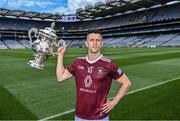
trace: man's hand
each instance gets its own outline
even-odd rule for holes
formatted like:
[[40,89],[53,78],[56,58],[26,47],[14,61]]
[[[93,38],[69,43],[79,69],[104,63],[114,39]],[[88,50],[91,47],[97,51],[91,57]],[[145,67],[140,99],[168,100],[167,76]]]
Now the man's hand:
[[103,113],[107,113],[113,109],[117,103],[116,104],[113,100],[111,101],[108,100],[107,103],[104,104],[101,110],[102,110]]
[[62,42],[62,46],[58,48],[57,53],[59,55],[64,55],[64,54],[66,50],[67,45],[66,44],[64,40]]
[[59,47],[57,51],[57,54],[60,55],[64,55],[65,51],[66,51],[66,47],[62,47],[64,46],[60,47]]
[[118,92],[118,93],[114,98],[112,101],[108,101],[107,99],[107,103],[104,104],[101,110],[102,110],[103,113],[107,113],[113,109],[115,105],[117,105],[120,100],[122,99],[129,89],[131,85],[131,83],[129,79],[128,78],[124,72],[123,75],[119,78],[116,80],[122,85]]

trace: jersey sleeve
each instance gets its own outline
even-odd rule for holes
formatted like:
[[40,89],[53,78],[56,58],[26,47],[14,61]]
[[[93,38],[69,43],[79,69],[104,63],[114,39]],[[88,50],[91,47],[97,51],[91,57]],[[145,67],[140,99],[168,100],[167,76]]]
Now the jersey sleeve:
[[110,74],[113,79],[117,79],[121,77],[123,75],[123,71],[119,68],[117,64],[111,63],[110,70]]
[[75,75],[75,60],[73,63],[67,66],[67,70],[73,75]]

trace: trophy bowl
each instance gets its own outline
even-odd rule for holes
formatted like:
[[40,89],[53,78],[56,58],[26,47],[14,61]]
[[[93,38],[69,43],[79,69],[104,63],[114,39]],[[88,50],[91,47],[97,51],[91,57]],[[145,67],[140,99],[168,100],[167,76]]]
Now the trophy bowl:
[[[53,55],[54,56],[53,48],[58,47],[63,45],[59,43],[65,43],[65,41],[63,40],[59,40],[61,41],[56,42],[57,38],[54,28],[55,24],[54,22],[52,23],[50,28],[46,27],[45,29],[40,29],[38,33],[38,29],[34,28],[32,28],[32,29],[28,31],[28,35],[30,40],[30,42],[32,49],[34,52],[33,57],[34,55],[34,59],[28,60],[27,64],[34,68],[43,70],[44,66],[43,61],[45,61],[48,57]],[[32,38],[32,34],[33,32],[36,39],[33,42]]]

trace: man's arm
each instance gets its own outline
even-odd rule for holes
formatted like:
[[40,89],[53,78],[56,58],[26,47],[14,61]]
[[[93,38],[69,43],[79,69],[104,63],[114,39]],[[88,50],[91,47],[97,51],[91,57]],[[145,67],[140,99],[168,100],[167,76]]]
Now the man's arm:
[[64,68],[63,61],[64,54],[66,50],[66,46],[62,46],[64,47],[60,47],[57,52],[58,54],[57,64],[56,71],[57,80],[59,81],[63,81],[68,79],[72,77],[73,76],[68,70]]
[[103,105],[102,112],[107,113],[115,107],[115,104],[116,106],[121,99],[122,99],[129,89],[131,85],[131,83],[129,79],[128,78],[124,72],[123,75],[119,78],[117,79],[117,83],[118,81],[121,85],[122,83],[122,85],[117,94],[112,101],[107,101],[107,103]]

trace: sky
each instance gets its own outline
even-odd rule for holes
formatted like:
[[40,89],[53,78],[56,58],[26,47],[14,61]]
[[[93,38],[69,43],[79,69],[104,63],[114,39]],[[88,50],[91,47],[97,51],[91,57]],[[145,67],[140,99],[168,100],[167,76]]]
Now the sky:
[[90,5],[94,5],[94,3],[99,1],[103,2],[106,0],[0,0],[0,8],[3,8],[13,10],[19,10],[30,11],[44,13],[50,13],[54,14],[58,13],[59,14],[66,13],[68,14],[75,13],[76,9],[81,8],[90,4]]

